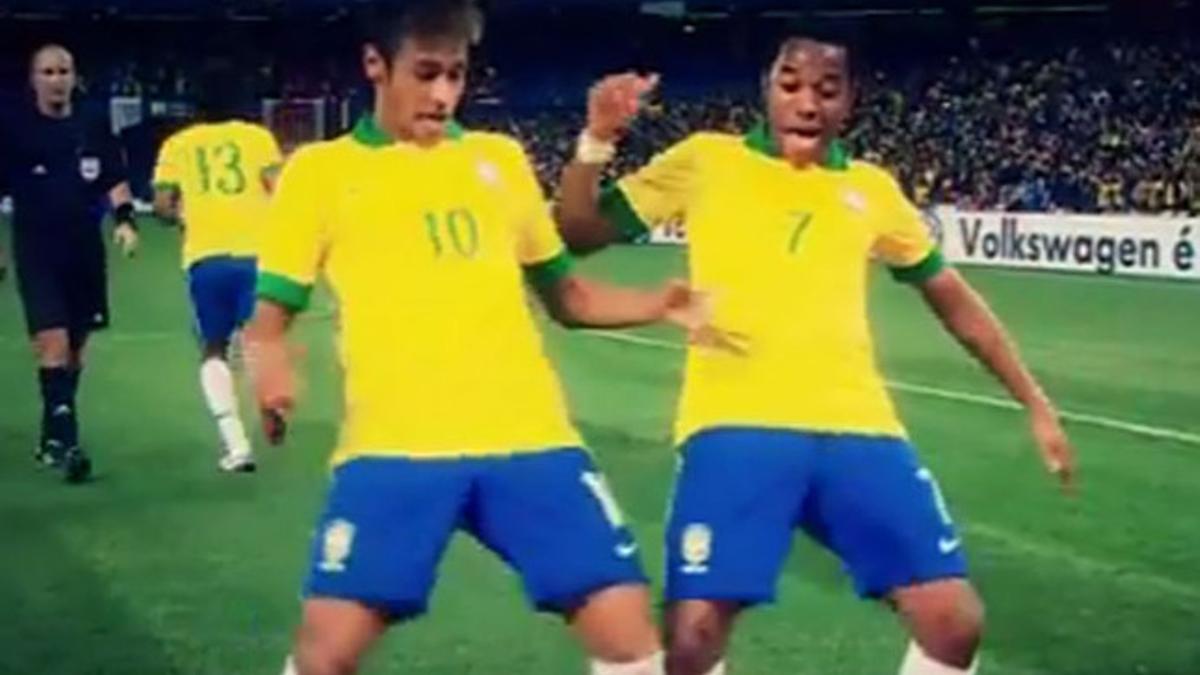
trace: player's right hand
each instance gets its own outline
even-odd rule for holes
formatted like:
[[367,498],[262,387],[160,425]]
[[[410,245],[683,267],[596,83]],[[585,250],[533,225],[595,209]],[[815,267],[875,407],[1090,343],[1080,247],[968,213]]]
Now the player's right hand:
[[587,131],[590,136],[602,142],[616,142],[630,125],[641,110],[644,96],[656,88],[660,78],[656,73],[644,76],[631,72],[606,77],[593,86],[589,93]]

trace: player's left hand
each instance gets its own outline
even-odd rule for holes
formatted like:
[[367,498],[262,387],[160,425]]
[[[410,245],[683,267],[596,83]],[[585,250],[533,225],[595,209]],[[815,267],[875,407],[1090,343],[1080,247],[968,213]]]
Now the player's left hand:
[[246,360],[254,386],[256,399],[260,411],[264,434],[271,445],[279,445],[285,440],[288,418],[295,405],[297,385],[288,345],[285,341],[258,339],[252,335],[246,335]]
[[666,320],[682,328],[687,332],[689,343],[742,355],[747,354],[746,336],[736,332],[723,330],[713,325],[712,297],[708,293],[694,289],[685,280],[671,280],[662,290],[664,305],[664,315]]
[[113,242],[119,249],[124,256],[128,258],[136,255],[139,243],[139,236],[136,230],[128,224],[119,224],[114,228],[113,237]]
[[1075,452],[1056,412],[1049,404],[1037,406],[1030,411],[1030,422],[1031,430],[1048,471],[1058,479],[1064,491],[1070,494],[1074,490],[1076,470]]

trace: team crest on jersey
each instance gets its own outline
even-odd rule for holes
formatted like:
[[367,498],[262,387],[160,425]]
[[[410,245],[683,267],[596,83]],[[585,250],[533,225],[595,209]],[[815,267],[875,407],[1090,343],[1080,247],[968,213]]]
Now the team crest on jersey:
[[101,171],[101,163],[98,157],[82,157],[80,160],[80,174],[83,179],[88,182],[93,182],[99,178]]
[[480,161],[477,165],[477,171],[480,179],[486,184],[493,187],[499,185],[500,181],[500,176],[499,171],[495,164],[487,161]]
[[856,213],[865,213],[867,209],[867,200],[860,192],[854,191],[849,191],[843,194],[843,201],[846,206]]
[[684,574],[704,574],[708,572],[708,563],[710,559],[712,550],[713,533],[709,526],[698,523],[694,523],[687,526],[684,531],[680,542],[682,557],[685,563],[681,569]]
[[323,536],[322,559],[318,566],[320,571],[328,573],[337,573],[344,572],[346,568],[346,563],[352,552],[356,529],[352,523],[342,519],[337,519],[328,523]]

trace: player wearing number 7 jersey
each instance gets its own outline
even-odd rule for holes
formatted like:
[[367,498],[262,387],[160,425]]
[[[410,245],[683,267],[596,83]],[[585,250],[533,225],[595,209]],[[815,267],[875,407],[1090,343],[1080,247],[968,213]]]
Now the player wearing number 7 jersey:
[[250,121],[235,73],[221,66],[208,67],[200,85],[200,121],[174,134],[161,147],[154,175],[156,213],[165,220],[181,222],[183,230],[183,265],[187,272],[194,322],[202,348],[200,380],[205,400],[217,426],[223,446],[217,467],[226,472],[253,472],[255,463],[250,441],[239,415],[234,378],[228,363],[228,352],[235,333],[253,314],[257,246],[266,218],[271,186],[281,161],[280,150],[270,131]]
[[606,190],[598,190],[599,175],[652,80],[630,75],[608,78],[593,90],[577,159],[564,171],[560,217],[568,243],[588,249],[622,237],[639,238],[655,225],[682,218],[686,225],[693,283],[713,293],[713,326],[726,330],[729,350],[690,349],[677,423],[682,462],[667,530],[669,670],[673,675],[721,674],[726,643],[742,608],[770,601],[795,529],[801,528],[842,559],[863,596],[888,600],[903,616],[914,640],[901,671],[904,675],[947,675],[972,671],[982,628],[982,607],[967,581],[960,540],[931,473],[919,464],[876,366],[867,316],[867,284],[870,258],[879,258],[899,281],[914,284],[943,323],[1030,411],[1032,429],[1049,468],[1067,482],[1072,470],[1072,452],[1049,399],[1023,365],[996,319],[958,273],[947,267],[917,213],[885,170],[850,158],[835,140],[849,116],[851,97],[847,50],[838,45],[795,38],[784,43],[765,79],[768,118],[743,137],[703,133],[688,138]]
[[[363,66],[375,92],[375,108],[343,138],[304,147],[289,160],[281,176],[260,258],[259,302],[248,343],[261,405],[271,426],[286,416],[296,397],[284,335],[291,318],[306,307],[315,279],[322,275],[338,301],[340,355],[344,372],[345,417],[333,459],[334,477],[313,546],[303,617],[288,671],[309,675],[354,673],[363,654],[389,625],[423,613],[449,539],[456,530],[465,530],[515,569],[534,607],[563,615],[580,637],[597,675],[661,675],[662,655],[634,542],[608,489],[570,422],[557,377],[547,358],[526,294],[526,279],[539,292],[553,317],[568,325],[616,326],[649,323],[673,317],[690,326],[701,304],[682,284],[650,292],[617,289],[588,281],[575,274],[522,146],[505,136],[463,130],[452,119],[464,90],[469,42],[479,33],[479,14],[467,0],[414,0],[396,8],[376,2],[364,42]],[[478,655],[481,669],[518,672],[523,663],[497,667],[499,655]]]

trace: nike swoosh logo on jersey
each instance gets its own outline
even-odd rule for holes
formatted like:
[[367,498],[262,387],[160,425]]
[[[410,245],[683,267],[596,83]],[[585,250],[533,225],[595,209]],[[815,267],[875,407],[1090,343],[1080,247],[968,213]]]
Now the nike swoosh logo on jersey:
[[631,543],[627,544],[620,544],[616,546],[614,550],[617,556],[623,558],[629,558],[636,554],[638,547],[636,543]]

